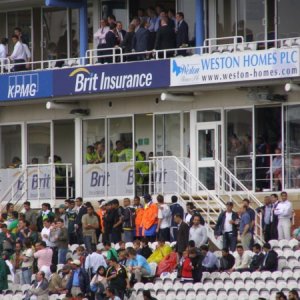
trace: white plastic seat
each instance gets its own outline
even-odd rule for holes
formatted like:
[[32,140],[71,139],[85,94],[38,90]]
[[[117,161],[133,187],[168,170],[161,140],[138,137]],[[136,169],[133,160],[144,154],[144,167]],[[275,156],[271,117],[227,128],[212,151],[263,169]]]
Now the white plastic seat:
[[182,283],[178,282],[174,284],[173,287],[176,291],[177,290],[184,288],[183,287]]
[[261,273],[261,278],[263,279],[267,279],[265,278],[271,277],[271,272],[269,271],[264,271],[262,272]]
[[133,289],[134,287],[134,290],[138,291],[139,290],[143,290],[144,288],[144,283],[140,282],[136,283],[135,282]]
[[279,240],[278,245],[282,250],[284,246],[289,246],[289,240],[281,239],[283,240]]
[[184,283],[182,287],[185,291],[189,290],[190,289],[194,289],[194,284],[192,283]]
[[147,290],[154,289],[154,284],[151,282],[147,282],[146,284],[145,282],[144,289]]
[[273,249],[274,246],[278,246],[278,242],[280,241],[277,240],[270,240],[269,243]]
[[252,273],[251,276],[252,279],[261,278],[261,272],[256,271]]

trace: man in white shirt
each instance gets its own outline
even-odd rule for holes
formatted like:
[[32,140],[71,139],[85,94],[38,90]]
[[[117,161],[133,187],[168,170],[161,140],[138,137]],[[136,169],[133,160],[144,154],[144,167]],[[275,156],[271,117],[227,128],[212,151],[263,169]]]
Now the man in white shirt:
[[230,271],[230,272],[237,271],[241,272],[250,270],[249,269],[249,266],[251,261],[251,257],[248,253],[244,251],[244,249],[242,245],[238,245],[236,251],[238,252],[234,255],[235,259],[235,263],[233,267]]
[[[99,28],[94,35],[95,44],[97,45],[97,49],[101,49],[106,48],[106,38],[105,40],[106,35],[108,32],[110,30],[108,25],[107,24],[106,20],[102,19],[101,21],[100,19],[100,26]],[[103,54],[103,51],[97,51],[98,61],[98,62],[102,63],[104,62],[103,58],[99,57],[102,55],[105,55],[105,51]]]
[[7,45],[8,41],[7,38],[2,38],[0,44],[0,59],[8,58],[7,57]]
[[193,219],[193,225],[190,229],[189,234],[189,240],[193,240],[195,242],[195,246],[198,248],[203,245],[206,244],[207,240],[207,232],[206,227],[200,224],[200,217],[196,215],[195,215]]
[[278,203],[274,211],[274,214],[278,216],[278,228],[277,226],[278,232],[278,240],[287,239],[285,240],[290,240],[291,238],[291,221],[293,213],[292,205],[290,201],[287,198],[287,193],[282,191],[281,196],[282,201]]
[[97,271],[100,266],[107,268],[107,264],[105,260],[103,255],[101,253],[102,248],[104,248],[100,245],[97,245],[96,250],[97,251],[90,254],[86,257],[85,264],[85,268],[87,272],[91,271],[92,275],[96,274]]
[[50,241],[50,233],[52,228],[51,225],[50,221],[47,218],[43,223],[44,226],[41,232],[41,236],[43,241],[45,242],[47,247],[53,248],[55,247],[55,243]]
[[165,241],[170,241],[170,235],[171,219],[171,215],[172,217],[171,211],[168,205],[164,204],[164,198],[161,194],[157,196],[158,208],[158,225],[156,230],[159,235],[159,239],[163,239]]
[[26,50],[24,46],[17,35],[13,35],[12,37],[12,41],[14,45],[14,49],[12,54],[9,57],[9,59],[13,61],[16,65],[14,67],[13,71],[17,72],[18,71],[22,71],[26,70],[26,64],[21,64],[26,62],[27,58]]

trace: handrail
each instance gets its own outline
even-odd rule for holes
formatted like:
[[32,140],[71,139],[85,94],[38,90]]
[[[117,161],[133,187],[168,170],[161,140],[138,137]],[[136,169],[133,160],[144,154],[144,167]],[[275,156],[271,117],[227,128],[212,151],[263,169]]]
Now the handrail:
[[[150,50],[139,52],[124,53],[121,47],[94,49],[87,50],[85,57],[74,57],[52,60],[31,61],[23,63],[17,63],[11,62],[8,58],[0,59],[0,68],[1,74],[14,72],[12,70],[14,65],[26,65],[28,69],[20,72],[36,70],[55,69],[69,67],[71,68],[86,65],[93,65],[98,63],[98,58],[111,58],[113,63],[124,62],[126,57],[133,57],[137,55],[156,60],[165,59],[172,57],[176,54],[180,56],[183,50],[186,53],[183,55],[202,55],[211,54],[217,52],[238,52],[252,50],[252,51],[269,49],[270,47],[275,48],[300,47],[300,37],[257,41],[246,42],[242,36],[228,36],[228,37],[205,39],[204,46],[198,47],[184,47],[160,50]],[[232,39],[234,43],[217,44],[218,41],[226,41]],[[111,52],[111,54],[99,55],[100,52]]]
[[[242,182],[226,167],[223,163],[216,159],[215,162],[215,177],[216,191],[218,195],[225,195],[230,198],[228,199],[232,202],[239,207],[242,206],[240,202],[236,200],[237,196],[241,202],[244,198],[244,194],[250,202],[250,207],[254,208],[255,214],[255,226],[254,228],[256,237],[261,244],[264,242],[261,215],[257,213],[256,208],[263,206],[263,205],[255,195],[252,191],[248,190]],[[253,203],[254,203],[256,207],[253,207]]]

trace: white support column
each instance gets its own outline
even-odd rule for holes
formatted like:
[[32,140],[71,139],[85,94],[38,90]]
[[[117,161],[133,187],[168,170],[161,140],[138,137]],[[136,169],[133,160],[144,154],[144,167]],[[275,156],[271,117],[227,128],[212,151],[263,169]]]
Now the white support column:
[[83,192],[82,187],[82,122],[81,118],[76,118],[74,119],[75,125],[75,165],[75,173],[74,171],[75,179],[75,197],[82,197]]

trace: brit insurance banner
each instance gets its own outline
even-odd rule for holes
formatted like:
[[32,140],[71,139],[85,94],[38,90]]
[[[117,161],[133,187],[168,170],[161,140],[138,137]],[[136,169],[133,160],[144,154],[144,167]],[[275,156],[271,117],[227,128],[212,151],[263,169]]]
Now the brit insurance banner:
[[110,64],[90,66],[82,66],[77,68],[57,70],[54,71],[54,88],[53,92],[55,96],[61,96],[83,94],[91,94],[105,92],[115,92],[135,90],[145,89],[166,88],[170,86],[170,64],[169,60],[163,60],[161,61],[153,61],[137,62]]
[[249,51],[218,54],[220,53],[198,55],[194,55],[190,57],[175,58],[171,60],[170,70],[171,78],[171,86],[199,85],[219,83],[273,79],[296,77],[300,76],[299,48],[292,48],[290,49],[275,49],[256,51]]

